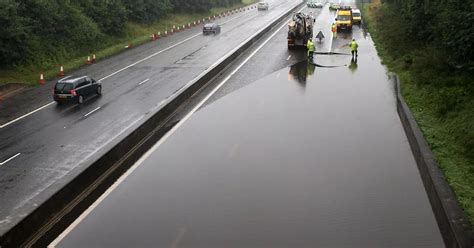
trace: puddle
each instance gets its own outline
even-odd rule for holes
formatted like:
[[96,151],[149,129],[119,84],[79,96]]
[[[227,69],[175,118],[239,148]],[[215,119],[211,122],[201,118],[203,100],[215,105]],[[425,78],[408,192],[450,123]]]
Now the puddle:
[[[402,127],[393,104],[393,93],[382,65],[369,67],[366,57],[358,60],[360,68],[346,67],[324,68],[301,62],[278,71],[221,98],[196,113],[156,150],[97,207],[60,243],[59,247],[104,246],[110,247],[153,246],[168,246],[179,243],[179,247],[354,247],[444,247],[441,237]],[[333,58],[328,56],[325,63],[350,61],[350,57]]]

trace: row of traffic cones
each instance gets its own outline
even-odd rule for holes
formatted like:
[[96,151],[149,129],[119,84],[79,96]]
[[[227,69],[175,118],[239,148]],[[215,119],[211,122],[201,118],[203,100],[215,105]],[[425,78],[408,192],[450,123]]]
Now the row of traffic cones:
[[[195,21],[186,25],[178,26],[174,25],[168,34],[167,29],[162,35],[161,32],[151,34],[151,41],[155,41],[159,39],[163,36],[165,37],[172,33],[191,28],[206,22],[206,20],[210,21],[219,18],[221,18],[232,15],[232,14],[256,8],[255,6],[251,6],[246,8],[245,7],[224,12],[218,15],[210,16],[208,18],[204,18],[200,20]],[[86,65],[93,65],[96,61],[96,53],[91,56],[87,56],[87,60],[85,62]],[[57,75],[59,77],[65,76],[64,66],[60,65],[59,71]],[[43,73],[41,73],[38,82],[39,84],[43,85],[46,81]],[[129,43],[124,47],[127,49],[133,48],[133,44]],[[1,97],[0,100],[1,102]]]
[[[171,34],[177,32],[199,25],[206,22],[206,20],[211,21],[211,20],[215,20],[218,18],[222,18],[228,16],[235,13],[242,12],[246,10],[248,10],[256,8],[255,6],[250,6],[252,7],[244,7],[236,9],[229,11],[223,12],[217,15],[210,16],[207,18],[200,19],[191,23],[189,23],[186,25],[179,26],[173,25],[173,26],[170,31]],[[159,31],[158,34],[153,34],[152,33],[151,38],[153,41],[158,40],[161,36]],[[168,36],[168,31],[164,31],[164,36]]]
[[[85,62],[86,65],[90,65],[95,63],[96,61],[96,54],[91,55],[93,56],[88,56],[86,61]],[[64,66],[62,65],[59,66],[59,71],[57,75],[59,77],[64,77],[65,75],[65,73]],[[44,73],[41,73],[39,78],[38,83],[42,85],[45,84],[46,80],[45,79]]]

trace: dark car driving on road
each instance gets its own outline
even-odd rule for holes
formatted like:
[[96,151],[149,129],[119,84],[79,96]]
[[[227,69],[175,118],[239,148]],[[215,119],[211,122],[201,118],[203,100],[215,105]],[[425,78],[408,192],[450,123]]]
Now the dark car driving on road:
[[203,30],[203,34],[205,35],[211,33],[215,34],[220,33],[221,29],[221,27],[216,23],[208,23],[204,25]]
[[55,85],[53,92],[53,97],[54,101],[60,103],[68,101],[74,101],[80,104],[83,104],[85,98],[91,95],[101,95],[102,86],[100,82],[93,79],[87,76],[82,76],[84,77],[66,78],[58,81]]

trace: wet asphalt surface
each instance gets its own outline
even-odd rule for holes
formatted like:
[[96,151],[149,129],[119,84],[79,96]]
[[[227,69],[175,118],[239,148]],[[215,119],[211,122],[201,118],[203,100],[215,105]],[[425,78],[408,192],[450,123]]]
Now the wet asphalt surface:
[[[359,27],[355,27],[352,33],[339,35],[337,39],[326,38],[318,47],[318,51],[349,53],[347,45],[352,37],[358,40],[360,53],[356,63],[347,55],[317,55],[313,64],[306,61],[304,51],[288,51],[286,47],[286,28],[282,29],[235,74],[193,115],[159,146],[155,147],[128,176],[68,229],[63,238],[56,240],[59,247],[443,247],[444,245],[396,109],[393,85],[378,57],[370,36]],[[318,15],[316,29],[327,30],[334,14],[324,8]]]
[[[162,102],[221,58],[254,33],[300,1],[272,0],[269,11],[248,10],[215,21],[222,24],[222,32],[217,35],[202,36],[200,27],[184,31],[161,40],[141,46],[75,72],[74,75],[89,75],[97,79],[102,79],[103,95],[99,97],[91,97],[81,106],[73,104],[62,106],[53,104],[12,124],[0,129],[0,198],[2,202],[0,206],[0,233],[5,232],[74,176],[84,170],[91,161],[93,156],[99,155],[136,127],[137,123],[161,107]],[[23,94],[7,99],[0,104],[0,120],[2,125],[11,120],[27,112],[51,102],[52,81],[45,86],[28,90]],[[117,73],[121,69],[152,54],[157,55]],[[172,48],[167,48],[189,38],[189,40]]]

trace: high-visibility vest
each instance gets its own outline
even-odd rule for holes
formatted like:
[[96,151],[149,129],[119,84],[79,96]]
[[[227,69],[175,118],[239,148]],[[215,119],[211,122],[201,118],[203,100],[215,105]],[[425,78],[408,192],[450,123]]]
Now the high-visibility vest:
[[350,47],[352,51],[354,51],[358,49],[358,45],[356,41],[352,41],[350,44]]
[[332,24],[332,32],[336,32],[337,31],[337,27],[336,24]]
[[315,51],[315,47],[313,42],[309,40],[308,39],[307,46],[308,51],[312,51],[313,52]]

